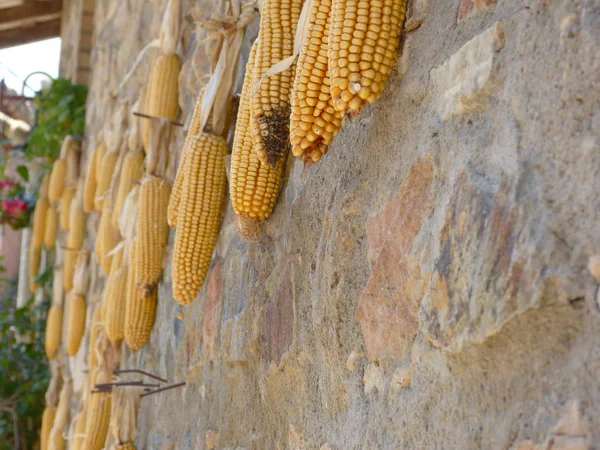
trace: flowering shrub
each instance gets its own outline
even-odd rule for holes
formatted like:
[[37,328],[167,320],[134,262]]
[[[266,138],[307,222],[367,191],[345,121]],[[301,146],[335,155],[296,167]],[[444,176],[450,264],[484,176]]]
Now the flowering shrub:
[[7,224],[12,228],[17,230],[28,226],[30,217],[35,204],[35,199],[26,193],[25,188],[21,185],[10,180],[0,180],[0,224]]

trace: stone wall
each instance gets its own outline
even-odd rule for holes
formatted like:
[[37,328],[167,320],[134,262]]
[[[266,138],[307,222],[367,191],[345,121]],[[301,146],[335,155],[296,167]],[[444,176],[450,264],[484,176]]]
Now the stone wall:
[[[290,157],[278,206],[264,227],[261,244],[248,244],[237,237],[231,205],[227,209],[211,271],[198,299],[182,312],[172,297],[169,265],[161,287],[157,321],[149,346],[135,355],[125,351],[122,366],[145,369],[187,386],[142,399],[137,445],[141,449],[600,449],[600,307],[597,301],[598,286],[586,268],[589,258],[600,251],[600,137],[600,6],[594,0],[447,0],[441,1],[412,0],[400,55],[382,99],[349,122],[321,163],[308,167]],[[166,0],[96,0],[94,49],[86,131],[88,160],[99,129],[125,101],[131,106],[146,83],[151,58],[147,57],[115,103],[108,100],[141,49],[157,35]],[[190,3],[184,0],[184,30],[179,52],[184,62],[180,83],[181,122],[186,122],[209,67],[204,48],[198,48]],[[173,177],[185,134],[177,129],[168,174]],[[98,218],[92,215],[88,223],[90,247]],[[209,0],[201,0],[206,15],[212,6]],[[99,294],[102,277],[92,284]]]

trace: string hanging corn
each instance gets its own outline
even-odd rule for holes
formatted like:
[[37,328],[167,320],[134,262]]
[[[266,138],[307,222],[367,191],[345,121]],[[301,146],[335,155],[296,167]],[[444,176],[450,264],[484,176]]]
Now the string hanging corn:
[[115,197],[112,219],[112,224],[114,228],[119,228],[119,222],[125,201],[134,184],[142,178],[143,172],[144,153],[140,151],[129,151],[124,158],[116,196]]
[[146,297],[141,291],[137,289],[136,282],[137,276],[134,262],[138,258],[137,253],[137,242],[135,241],[131,244],[130,255],[130,260],[127,280],[125,310],[124,337],[127,346],[134,352],[138,351],[146,345],[150,338],[155,319],[157,300],[157,289]]
[[112,151],[105,154],[101,162],[101,166],[95,194],[94,207],[97,211],[102,211],[105,201],[105,196],[109,195],[109,190],[114,172],[116,167],[119,155],[119,151]]
[[62,305],[51,305],[47,318],[45,337],[45,348],[46,354],[49,360],[55,359],[61,343],[62,332],[63,309]]
[[54,248],[58,232],[59,221],[58,214],[57,210],[55,206],[50,206],[47,210],[46,214],[44,234],[44,244],[47,249]]
[[312,0],[308,32],[302,51],[299,56],[291,99],[292,107],[290,129],[290,140],[292,147],[292,153],[306,162],[317,162],[325,154],[340,130],[343,114],[335,109],[330,91],[330,81],[327,56],[330,22],[331,0]]
[[226,184],[225,159],[227,152],[227,143],[223,137],[201,132],[192,142],[188,162],[185,168],[185,183],[180,206],[173,258],[173,286],[174,298],[184,306],[195,299],[203,283],[207,273],[218,236],[221,220],[221,209],[225,195]]
[[67,176],[67,172],[68,168],[66,159],[59,159],[54,162],[51,172],[49,184],[48,197],[49,201],[52,205],[56,205],[60,200],[65,185],[65,181]]
[[[152,64],[146,97],[146,114],[171,120],[176,120],[178,112],[179,86],[178,82],[181,65],[180,59],[176,53],[177,43],[179,37],[181,10],[181,0],[170,0],[164,13],[160,36],[160,53],[155,59]],[[144,122],[143,133],[144,148],[148,151],[151,131],[154,123],[148,120]]]
[[69,222],[70,206],[72,201],[76,194],[77,188],[71,185],[66,187],[63,192],[60,202],[60,226],[62,230],[69,231]]
[[293,52],[294,36],[304,0],[265,0],[264,5],[261,9],[261,16],[259,36],[260,45],[257,49],[256,62],[254,68],[254,76],[257,81],[261,80],[257,91],[253,94],[251,102],[252,113],[251,120],[255,149],[263,163],[267,163],[273,167],[285,156],[289,137],[290,98],[295,69],[295,63],[283,71],[268,77],[263,78],[268,69],[275,64],[291,56]]
[[165,247],[168,242],[169,229],[167,222],[167,211],[171,186],[167,180],[153,175],[147,175],[142,182],[139,193],[139,219],[137,223],[137,249],[133,263],[135,267],[136,285],[143,297],[150,297],[157,289],[159,280],[162,274],[162,266]]
[[400,36],[406,14],[407,0],[372,0],[368,1],[354,0],[333,0],[332,8],[328,55],[331,79],[331,93],[335,108],[342,113],[350,112],[357,115],[368,103],[373,103],[380,97],[397,57]]
[[105,327],[108,338],[114,343],[120,342],[124,337],[125,303],[125,297],[123,294],[127,288],[127,274],[128,270],[124,263],[124,251],[121,247],[117,252],[113,258],[111,265],[110,274],[106,283],[104,300],[105,308]]
[[252,47],[246,70],[246,75],[241,95],[231,157],[230,180],[230,195],[234,210],[240,219],[240,233],[249,238],[255,228],[257,223],[268,218],[273,210],[278,196],[282,180],[285,163],[285,157],[281,158],[273,168],[269,165],[261,162],[253,148],[252,142],[250,97],[252,88],[254,84],[253,71],[256,55],[256,50],[259,44],[257,39]]
[[56,408],[48,406],[44,409],[42,417],[42,422],[40,436],[40,446],[41,450],[49,450],[50,436],[51,431],[53,426],[56,414]]

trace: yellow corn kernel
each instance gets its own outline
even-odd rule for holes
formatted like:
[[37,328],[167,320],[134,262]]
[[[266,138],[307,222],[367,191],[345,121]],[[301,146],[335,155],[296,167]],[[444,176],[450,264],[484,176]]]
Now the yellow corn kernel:
[[77,190],[75,186],[67,186],[64,190],[61,198],[60,205],[60,228],[68,232],[69,228],[69,224],[70,208],[72,201],[75,197]]
[[90,376],[90,382],[95,383],[97,364],[98,366],[98,356],[96,350],[96,344],[103,328],[102,320],[104,313],[104,305],[99,303],[94,311],[91,322],[89,335],[88,362],[88,372]]
[[222,137],[201,132],[193,141],[190,148],[189,159],[185,168],[185,183],[181,200],[175,242],[173,260],[173,297],[182,304],[187,304],[195,299],[203,283],[211,261],[219,232],[221,220],[221,210],[225,196],[226,183],[225,160],[227,153],[227,141]]
[[275,205],[280,190],[285,164],[285,156],[280,159],[274,168],[261,162],[253,148],[250,121],[251,110],[250,105],[250,98],[252,94],[253,78],[252,74],[258,43],[258,39],[252,47],[249,60],[246,69],[246,73],[239,106],[231,158],[230,179],[230,194],[234,210],[239,215],[242,228],[240,232],[243,236],[247,234],[244,230],[250,230],[256,227],[245,223],[262,221],[269,217]]
[[[331,0],[313,0],[307,37],[298,61],[292,92],[291,101],[290,140],[292,146],[292,153],[306,162],[317,162],[328,150],[334,139],[341,129],[343,114],[335,109],[330,91],[330,80],[328,71],[327,60],[330,20]],[[311,120],[303,119],[307,114]]]
[[75,420],[74,436],[72,438],[72,450],[83,450],[83,443],[86,424],[87,408],[85,404],[78,415]]
[[84,335],[86,326],[86,298],[82,295],[73,293],[69,296],[68,307],[68,320],[67,343],[67,352],[69,356],[75,356],[79,349],[83,335]]
[[58,233],[58,229],[59,223],[58,213],[55,206],[50,206],[47,210],[45,222],[44,237],[44,243],[45,247],[49,249],[54,248],[56,240]]
[[52,305],[48,313],[46,326],[45,339],[45,348],[46,354],[49,360],[55,359],[61,343],[62,333],[63,307],[59,305]]
[[[177,54],[172,53],[170,54],[161,54],[153,61],[146,98],[146,114],[156,117],[160,117],[172,120],[177,119],[178,109],[178,98],[179,94],[178,83],[179,75],[181,68],[181,63]],[[143,141],[145,150],[149,151],[149,144],[152,121],[146,120],[143,127]]]
[[56,412],[56,408],[52,408],[47,406],[44,410],[42,417],[42,422],[40,436],[40,450],[49,450],[50,433],[54,423]]
[[29,259],[29,284],[31,293],[37,291],[37,285],[34,280],[38,276],[41,263],[41,249],[30,246]]
[[101,162],[100,176],[97,181],[94,204],[94,208],[98,211],[103,211],[104,199],[106,195],[110,195],[109,191],[111,184],[112,178],[114,174],[119,155],[118,151],[112,151],[105,154]]
[[291,89],[295,72],[295,64],[282,72],[263,79],[264,75],[272,65],[292,55],[295,32],[302,7],[303,0],[265,0],[262,8],[256,62],[254,66],[254,78],[257,82],[262,79],[260,87],[256,93],[252,96],[251,105],[253,115],[251,119],[254,146],[262,162],[274,167],[285,155],[289,138],[290,102]]
[[331,82],[331,92],[335,108],[342,113],[358,114],[368,103],[372,103],[379,98],[396,61],[401,33],[406,13],[407,0],[379,0],[375,1],[333,0],[331,15],[331,21],[328,54]]
[[123,265],[123,250],[120,250],[113,258],[111,266],[110,274],[106,283],[104,300],[105,310],[105,328],[108,338],[114,343],[120,342],[124,337],[125,304],[126,300],[124,293],[127,291],[127,280],[128,268]]
[[[110,419],[111,401],[111,394],[106,392],[98,392],[96,393],[90,393],[87,402],[87,415],[83,448],[87,450],[103,450],[108,432]],[[105,379],[99,378],[98,382],[106,383],[111,382],[110,377],[106,377]]]
[[155,319],[157,300],[157,289],[149,297],[144,297],[143,292],[137,289],[136,282],[136,268],[134,262],[138,257],[137,252],[137,241],[134,241],[131,245],[126,291],[124,334],[124,338],[127,345],[133,352],[138,351],[146,345],[150,338]]
[[106,151],[106,146],[101,142],[94,152],[94,153],[90,162],[85,180],[84,191],[84,211],[89,214],[94,211],[94,203],[98,179],[96,174],[99,170],[101,159],[103,158]]
[[112,218],[112,224],[114,228],[118,229],[122,211],[127,196],[133,187],[135,183],[141,179],[143,172],[144,153],[141,151],[130,151],[124,157],[119,181],[114,203]]
[[139,212],[137,224],[137,246],[136,257],[133,261],[136,272],[136,285],[138,290],[142,292],[142,296],[149,297],[156,292],[163,269],[163,259],[165,247],[168,242],[169,228],[167,222],[167,211],[171,187],[169,182],[162,178],[149,175],[144,178],[140,187],[139,196]]
[[40,249],[42,248],[44,238],[45,230],[45,224],[48,207],[49,207],[48,202],[45,198],[40,197],[37,202],[35,208],[33,218],[32,241],[31,245],[35,248]]
[[48,197],[50,204],[55,205],[60,201],[65,184],[65,181],[67,177],[67,172],[68,168],[66,159],[59,159],[54,162],[50,177],[48,191]]

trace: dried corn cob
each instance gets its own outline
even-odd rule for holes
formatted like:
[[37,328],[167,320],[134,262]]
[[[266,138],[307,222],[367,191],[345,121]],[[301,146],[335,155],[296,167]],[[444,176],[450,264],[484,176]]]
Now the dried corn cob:
[[265,0],[261,13],[259,37],[260,44],[257,50],[256,62],[254,68],[254,78],[257,82],[262,79],[259,89],[251,98],[253,140],[255,148],[262,162],[267,163],[273,167],[283,158],[286,152],[289,135],[290,101],[291,90],[295,71],[295,64],[284,71],[263,79],[266,72],[274,64],[292,55],[293,51],[294,36],[304,0]]
[[[111,405],[111,393],[99,392],[97,393],[91,393],[88,398],[86,427],[83,448],[87,450],[103,450],[109,426]],[[111,383],[111,376],[106,376],[102,373],[98,378],[97,383]]]
[[110,253],[113,248],[119,243],[120,239],[119,231],[113,227],[111,222],[112,216],[112,209],[108,203],[102,212],[96,240],[96,252],[101,266],[104,273],[108,275],[111,266],[112,256]]
[[70,405],[72,394],[73,394],[72,383],[70,379],[65,379],[60,394],[54,422],[50,435],[49,450],[65,450],[65,440],[63,436],[64,428],[67,424],[69,420],[70,410]]
[[41,249],[43,243],[45,231],[45,223],[48,207],[49,207],[47,199],[40,197],[37,202],[35,208],[33,218],[32,240],[31,244],[34,248]]
[[192,142],[188,161],[185,168],[185,182],[180,207],[173,260],[173,284],[174,298],[182,304],[187,304],[195,299],[203,283],[208,270],[218,235],[221,221],[221,211],[226,189],[225,157],[227,153],[227,144],[224,137],[201,133]]
[[103,142],[100,142],[94,153],[90,162],[85,180],[84,195],[84,210],[87,214],[93,212],[94,208],[94,203],[98,179],[97,174],[101,165],[101,161],[106,151],[106,147]]
[[80,348],[81,340],[85,332],[86,322],[86,301],[85,296],[76,293],[72,293],[69,297],[68,325],[67,338],[67,351],[69,356],[75,356]]
[[167,222],[167,211],[171,187],[168,181],[159,177],[147,175],[142,182],[139,194],[139,219],[137,223],[137,247],[136,257],[133,261],[136,272],[136,286],[144,297],[149,297],[156,291],[162,272],[164,249],[168,242],[169,229]]
[[95,194],[94,207],[97,211],[103,211],[104,200],[105,196],[109,194],[112,178],[114,174],[119,155],[119,151],[112,151],[105,154],[101,162],[101,166],[100,175],[97,181],[97,185]]
[[114,228],[119,228],[119,222],[126,198],[136,182],[140,180],[143,174],[143,169],[144,153],[140,151],[131,151],[126,154],[124,158],[116,196],[115,197],[112,219],[112,224]]
[[407,0],[344,1],[333,0],[328,55],[331,80],[331,93],[335,108],[342,113],[349,111],[355,114],[362,110],[368,103],[373,103],[380,97],[397,57],[400,36],[406,14]]
[[123,263],[123,249],[120,249],[113,258],[109,277],[106,284],[105,291],[105,327],[108,338],[114,343],[120,342],[124,337],[125,303],[126,298],[124,294],[127,288],[127,277],[128,269]]
[[130,255],[130,260],[127,280],[125,310],[124,339],[130,349],[134,352],[139,350],[145,346],[149,340],[154,325],[155,319],[157,300],[157,293],[156,289],[149,297],[144,297],[143,292],[138,290],[136,286],[136,268],[134,262],[138,257],[137,242],[135,241],[131,244]]
[[65,184],[65,179],[66,181],[68,167],[66,159],[59,159],[54,162],[51,173],[49,183],[48,193],[48,197],[50,204],[55,205],[60,201]]
[[72,437],[72,448],[69,450],[82,450],[83,443],[85,435],[86,420],[87,412],[87,405],[84,405],[81,410],[81,411],[75,419],[74,434]]
[[64,190],[61,198],[60,205],[60,228],[68,232],[69,228],[69,224],[70,206],[72,201],[75,196],[77,191],[76,186],[67,186]]
[[[158,55],[152,65],[146,100],[146,114],[156,117],[160,117],[172,120],[177,119],[178,107],[178,81],[181,68],[181,63],[177,54],[172,53]],[[143,128],[143,139],[144,147],[148,152],[152,122],[146,121]]]
[[59,223],[58,213],[55,206],[50,206],[47,210],[45,222],[44,237],[44,243],[45,247],[49,249],[54,248],[56,240],[58,233],[58,229]]
[[49,360],[55,359],[61,343],[62,333],[63,307],[60,305],[52,305],[49,311],[47,318],[45,338],[45,348],[46,354]]
[[307,37],[298,61],[291,101],[292,108],[290,130],[290,141],[292,145],[292,153],[305,161],[316,162],[327,152],[335,137],[340,132],[343,114],[335,109],[330,92],[330,82],[327,55],[330,20],[331,0],[313,0]]
[[29,256],[29,284],[31,292],[35,292],[38,286],[35,282],[35,280],[38,275],[41,263],[41,249],[31,246]]
[[252,47],[246,70],[246,74],[241,96],[231,158],[230,181],[230,195],[235,212],[240,216],[243,234],[245,229],[253,229],[256,225],[250,226],[243,224],[248,221],[257,223],[269,217],[275,205],[281,185],[285,163],[285,156],[280,159],[274,168],[261,162],[253,148],[250,121],[251,110],[250,105],[251,90],[254,83],[252,75],[258,41],[257,39]]
[[90,380],[93,384],[95,382],[96,372],[98,361],[98,356],[96,350],[96,345],[101,332],[103,328],[102,319],[104,312],[104,304],[99,304],[94,311],[90,328],[90,333],[88,355],[88,371],[90,375]]
[[73,280],[78,252],[83,246],[85,235],[85,214],[81,207],[81,202],[79,198],[75,201],[72,201],[69,219],[69,232],[67,240],[67,247],[65,256],[64,273],[64,279],[63,283],[65,291],[69,292],[73,287]]
[[49,450],[50,436],[51,430],[53,426],[56,414],[56,408],[49,407],[47,406],[44,410],[42,417],[42,423],[40,435],[40,446],[41,450]]

